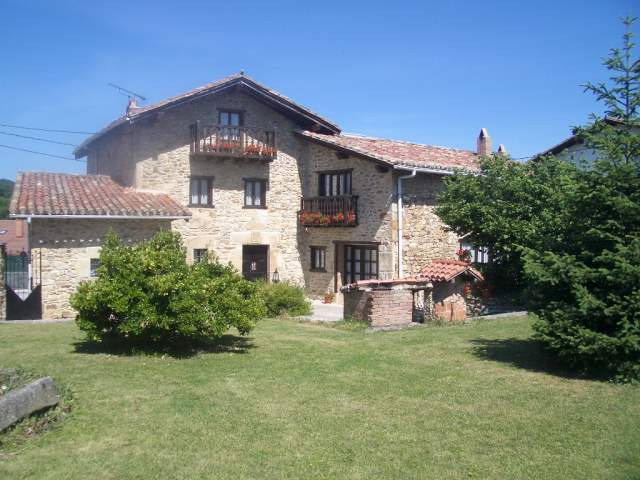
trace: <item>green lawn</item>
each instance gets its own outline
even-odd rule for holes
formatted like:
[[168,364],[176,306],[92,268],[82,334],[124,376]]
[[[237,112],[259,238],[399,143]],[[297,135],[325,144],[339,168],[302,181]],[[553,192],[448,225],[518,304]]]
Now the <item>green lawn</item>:
[[640,388],[567,377],[551,369],[550,364],[528,339],[531,333],[530,320],[522,317],[457,326],[374,333],[342,330],[319,325],[273,320],[262,322],[246,341],[227,338],[217,351],[180,358],[142,355],[121,356],[93,351],[82,344],[83,337],[73,324],[0,325],[0,366],[18,367],[51,375],[72,389],[75,405],[69,417],[50,431],[0,452],[0,478],[70,479],[323,478],[379,479],[384,478],[607,479],[640,478]]

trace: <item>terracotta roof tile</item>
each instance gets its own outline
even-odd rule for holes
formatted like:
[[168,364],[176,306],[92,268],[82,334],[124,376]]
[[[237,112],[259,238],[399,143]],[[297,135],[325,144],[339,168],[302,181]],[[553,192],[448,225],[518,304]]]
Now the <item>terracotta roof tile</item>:
[[389,164],[398,166],[427,168],[449,172],[459,170],[475,172],[479,171],[478,157],[476,153],[472,151],[436,146],[418,144],[404,141],[393,140],[349,134],[330,135],[301,130],[301,135],[322,144],[332,147],[342,148],[351,152],[373,158]]
[[10,205],[11,216],[52,215],[132,216],[139,217],[163,217],[170,218],[189,217],[190,213],[165,194],[157,194],[138,191],[119,185],[108,176],[100,175],[76,175],[60,173],[36,172],[20,172],[17,178]]
[[447,282],[462,274],[468,274],[480,280],[484,280],[484,278],[480,272],[471,266],[468,262],[458,260],[436,259],[432,261],[431,265],[425,267],[419,272],[419,277],[430,279],[433,282]]

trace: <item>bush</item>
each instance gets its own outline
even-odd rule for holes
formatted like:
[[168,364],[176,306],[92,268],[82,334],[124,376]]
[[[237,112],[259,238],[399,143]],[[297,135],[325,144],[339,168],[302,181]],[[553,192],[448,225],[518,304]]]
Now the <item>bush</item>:
[[114,233],[109,234],[101,251],[97,279],[81,283],[71,298],[71,304],[78,312],[76,323],[93,340],[118,339],[132,342],[159,343],[219,337],[231,327],[235,327],[242,334],[246,334],[254,327],[257,320],[265,316],[265,305],[258,293],[258,286],[244,279],[230,266],[221,265],[214,257],[194,266],[187,265],[185,252],[178,233],[160,232],[149,241],[130,246],[123,244]]
[[260,294],[264,301],[267,311],[268,317],[289,316],[301,316],[311,314],[311,305],[305,295],[304,289],[286,282],[279,283],[262,283],[260,286]]

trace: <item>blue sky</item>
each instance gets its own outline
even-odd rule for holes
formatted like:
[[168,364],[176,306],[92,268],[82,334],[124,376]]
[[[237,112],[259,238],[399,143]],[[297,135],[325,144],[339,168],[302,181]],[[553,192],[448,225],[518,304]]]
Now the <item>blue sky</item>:
[[[123,113],[127,99],[108,86],[109,81],[145,95],[151,103],[244,69],[247,74],[338,123],[344,131],[437,145],[474,149],[479,128],[487,126],[496,146],[503,142],[513,157],[525,157],[551,146],[567,136],[570,126],[584,123],[591,112],[601,112],[600,106],[579,86],[587,81],[605,80],[608,75],[600,63],[610,47],[618,46],[623,32],[619,17],[640,12],[635,0],[514,2],[510,1],[296,1],[128,1],[124,2],[0,0],[1,63],[0,86],[0,123],[43,128],[95,131]],[[18,170],[83,172],[85,164],[0,148],[0,177],[14,179]],[[0,134],[0,144],[69,156],[73,148]],[[0,126],[0,131],[78,144],[85,136],[20,130]]]

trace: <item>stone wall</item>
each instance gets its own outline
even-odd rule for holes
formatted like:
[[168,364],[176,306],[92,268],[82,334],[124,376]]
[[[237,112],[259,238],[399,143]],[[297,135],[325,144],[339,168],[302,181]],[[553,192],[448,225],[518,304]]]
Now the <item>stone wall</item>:
[[6,303],[5,264],[5,249],[4,245],[0,245],[0,321],[6,320]]
[[[305,285],[312,297],[320,298],[328,291],[340,291],[344,243],[375,243],[379,249],[379,276],[383,279],[396,278],[398,269],[397,212],[394,194],[396,173],[391,169],[380,168],[376,163],[354,156],[338,156],[334,150],[310,142],[294,133],[298,126],[290,119],[245,93],[231,89],[227,92],[205,97],[117,128],[94,144],[88,156],[87,173],[107,174],[124,185],[143,190],[167,193],[181,205],[189,206],[189,176],[213,176],[213,208],[190,208],[193,219],[174,221],[172,228],[181,233],[191,260],[193,249],[208,248],[224,262],[230,262],[240,270],[242,265],[242,245],[260,244],[269,246],[269,273],[277,269],[282,280]],[[457,242],[455,235],[445,232],[442,224],[433,212],[436,192],[442,188],[441,176],[418,174],[417,178],[404,181],[404,270],[407,275],[415,274],[433,258],[454,258]],[[209,158],[191,158],[189,126],[199,120],[203,124],[217,124],[218,109],[243,110],[245,126],[276,131],[278,156],[271,164],[258,160]],[[301,196],[318,196],[318,172],[352,168],[353,194],[359,196],[358,210],[359,224],[355,227],[303,227],[298,223]],[[267,209],[248,209],[243,207],[244,178],[268,178]],[[310,271],[310,246],[326,247],[326,272]]]
[[[191,176],[213,176],[213,208],[190,208],[192,219],[173,222],[173,229],[181,233],[191,260],[193,249],[208,248],[223,262],[230,262],[240,270],[242,266],[242,246],[246,244],[269,245],[269,273],[278,268],[281,279],[300,284],[304,284],[297,218],[302,190],[303,153],[308,143],[293,133],[299,127],[288,118],[246,94],[234,90],[209,96],[157,114],[128,126],[121,127],[95,145],[88,157],[88,172],[106,174],[125,185],[143,190],[167,193],[182,206],[189,206],[189,180]],[[190,156],[190,125],[198,121],[205,125],[218,123],[218,108],[244,111],[244,126],[276,131],[278,154],[273,162],[251,159],[198,158]],[[266,209],[244,209],[244,178],[267,179]]]
[[[388,169],[382,170],[373,162],[353,156],[339,158],[334,150],[311,143],[304,155],[303,190],[305,196],[318,196],[318,174],[324,171],[352,169],[352,194],[358,196],[358,225],[354,227],[303,227],[300,237],[302,256],[302,266],[305,276],[305,283],[311,295],[318,298],[328,291],[334,292],[336,265],[340,273],[343,268],[343,252],[342,247],[344,243],[374,242],[379,246],[379,274],[382,279],[392,278],[394,273],[394,252],[392,240],[392,219],[391,208],[393,200],[393,191],[392,174]],[[311,246],[326,247],[326,272],[310,272],[310,250]],[[337,283],[338,293],[342,284],[341,277]]]
[[33,219],[31,226],[31,241],[34,258],[41,254],[41,261],[43,318],[48,319],[75,317],[75,313],[69,304],[69,298],[80,282],[88,280],[90,276],[90,259],[99,257],[100,248],[109,230],[113,229],[124,241],[133,243],[150,238],[156,232],[162,229],[167,230],[171,228],[169,221],[155,220],[111,220],[55,219]]
[[434,259],[439,258],[457,259],[456,252],[458,248],[458,238],[455,233],[446,231],[445,225],[435,213],[436,196],[444,187],[443,176],[418,173],[416,177],[403,180],[403,267],[405,276],[414,276]]
[[410,288],[400,287],[349,290],[344,293],[344,304],[343,308],[344,318],[352,318],[369,323],[371,327],[378,328],[408,326],[413,320],[413,292]]
[[464,292],[466,283],[464,277],[460,277],[450,282],[439,282],[434,284],[433,293],[434,316],[438,319],[446,321],[461,321],[467,319],[467,305]]

